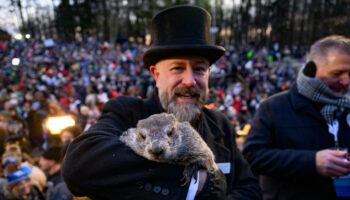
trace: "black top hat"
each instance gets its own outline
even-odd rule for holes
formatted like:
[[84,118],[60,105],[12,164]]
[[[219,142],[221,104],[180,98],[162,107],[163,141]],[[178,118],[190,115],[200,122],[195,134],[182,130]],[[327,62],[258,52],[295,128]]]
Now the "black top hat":
[[144,53],[143,60],[145,67],[156,64],[160,60],[168,57],[182,55],[182,56],[189,55],[201,56],[208,59],[211,65],[213,63],[222,56],[225,50],[223,47],[211,44],[210,32],[211,18],[210,14],[202,8],[196,6],[186,5],[182,5],[176,6],[164,10],[158,13],[152,20],[152,46]]

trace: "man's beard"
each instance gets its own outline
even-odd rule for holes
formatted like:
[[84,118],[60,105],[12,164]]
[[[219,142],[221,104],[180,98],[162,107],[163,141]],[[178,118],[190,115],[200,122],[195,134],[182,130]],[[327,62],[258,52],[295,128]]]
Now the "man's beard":
[[[169,113],[170,113],[174,114],[178,121],[183,122],[181,121],[186,121],[191,122],[197,118],[200,114],[201,110],[203,106],[206,101],[207,96],[206,92],[201,92],[201,91],[198,86],[196,86],[189,88],[178,86],[172,91],[170,95],[168,95],[164,92],[159,91],[159,97],[163,108]],[[176,101],[177,96],[188,96],[186,95],[194,96],[198,98],[198,101],[194,103],[180,103]]]

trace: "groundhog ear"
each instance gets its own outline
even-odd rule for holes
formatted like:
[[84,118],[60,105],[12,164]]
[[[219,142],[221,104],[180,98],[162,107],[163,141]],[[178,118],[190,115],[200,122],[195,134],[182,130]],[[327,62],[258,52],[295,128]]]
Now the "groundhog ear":
[[141,127],[146,125],[147,123],[148,118],[140,120],[139,120],[137,124],[137,127]]

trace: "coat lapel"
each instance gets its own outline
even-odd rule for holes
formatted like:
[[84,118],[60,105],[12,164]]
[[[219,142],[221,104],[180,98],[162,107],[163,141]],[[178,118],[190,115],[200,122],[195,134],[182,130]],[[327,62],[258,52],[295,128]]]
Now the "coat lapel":
[[316,119],[322,123],[326,123],[319,110],[315,104],[315,103],[310,100],[299,93],[297,89],[297,85],[296,84],[291,88],[290,93],[291,94],[290,97],[292,106],[297,112],[301,112],[311,116]]
[[144,100],[144,102],[146,106],[147,111],[145,113],[144,119],[145,118],[151,115],[161,113],[166,111],[162,108],[158,95],[158,91],[155,87],[155,89],[152,95],[149,99]]
[[199,127],[199,129],[197,129],[200,134],[204,140],[213,152],[215,156],[215,160],[217,163],[224,162],[229,162],[231,157],[229,149],[224,146],[224,137],[225,133],[218,127],[216,123],[211,120],[203,111],[200,118]]

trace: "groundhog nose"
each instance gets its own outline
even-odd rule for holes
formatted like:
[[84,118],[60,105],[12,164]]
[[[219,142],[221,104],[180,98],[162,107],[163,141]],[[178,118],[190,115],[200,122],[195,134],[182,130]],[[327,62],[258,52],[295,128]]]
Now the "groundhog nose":
[[157,157],[164,153],[164,150],[160,147],[154,147],[152,148],[150,153],[151,153]]

